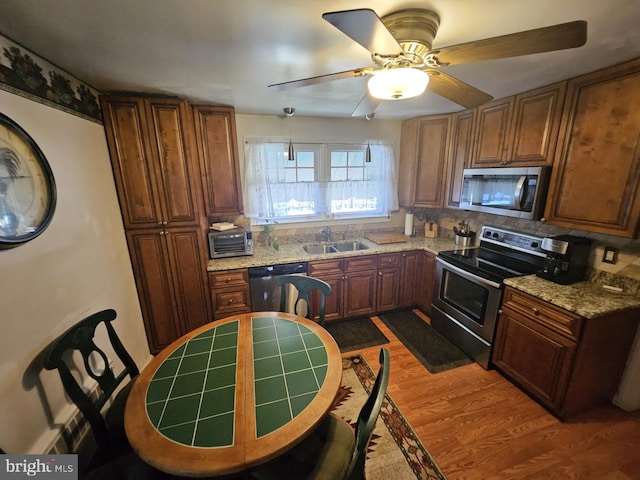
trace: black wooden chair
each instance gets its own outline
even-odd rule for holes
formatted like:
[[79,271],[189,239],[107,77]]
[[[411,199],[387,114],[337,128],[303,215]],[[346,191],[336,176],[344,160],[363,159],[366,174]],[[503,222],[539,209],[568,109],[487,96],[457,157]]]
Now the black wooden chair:
[[383,347],[380,352],[380,368],[374,385],[368,398],[360,412],[355,430],[343,420],[330,413],[312,433],[285,455],[251,471],[252,476],[259,480],[274,480],[278,479],[297,480],[363,480],[367,447],[384,400],[389,378],[389,353]]
[[[57,370],[67,394],[81,412],[89,424],[97,446],[97,463],[106,462],[130,450],[124,428],[124,411],[127,398],[134,380],[139,373],[137,366],[123,345],[112,325],[112,321],[116,318],[116,311],[109,309],[92,314],[71,327],[50,344],[46,349],[44,367],[49,370]],[[123,370],[117,374],[105,352],[94,341],[96,329],[101,323],[106,329],[111,347],[123,365]],[[87,392],[75,377],[87,374],[99,384],[95,392]],[[82,365],[76,365],[72,355],[76,351],[82,356]],[[103,411],[110,400],[111,404]],[[76,376],[72,370],[77,370]]]
[[[322,280],[313,277],[298,275],[281,275],[276,278],[276,284],[281,287],[280,312],[288,311],[287,307],[291,304],[293,309],[293,313],[311,319],[310,298],[311,291],[318,290],[320,295],[319,314],[318,323],[324,327],[326,303],[326,296],[330,295],[332,291],[331,286]],[[297,288],[297,298],[293,299],[289,298],[290,286]]]

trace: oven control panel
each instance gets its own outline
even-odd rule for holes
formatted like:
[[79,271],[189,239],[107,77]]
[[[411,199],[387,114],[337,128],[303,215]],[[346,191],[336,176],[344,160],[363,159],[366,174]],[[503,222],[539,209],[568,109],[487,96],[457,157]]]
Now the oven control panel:
[[508,247],[541,256],[546,256],[546,252],[542,250],[541,246],[543,238],[518,232],[508,230],[495,227],[483,226],[481,233],[481,242],[487,242]]

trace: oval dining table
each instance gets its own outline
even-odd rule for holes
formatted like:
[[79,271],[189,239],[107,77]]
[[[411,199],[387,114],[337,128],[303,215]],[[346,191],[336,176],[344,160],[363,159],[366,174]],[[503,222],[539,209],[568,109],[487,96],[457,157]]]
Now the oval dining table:
[[161,351],[142,371],[135,381],[127,401],[125,412],[125,430],[132,448],[147,463],[160,470],[171,474],[193,477],[208,477],[243,472],[281,455],[298,443],[317,426],[332,406],[342,380],[342,360],[339,348],[332,336],[322,327],[311,320],[290,314],[275,312],[254,312],[226,317],[198,328],[180,338]]

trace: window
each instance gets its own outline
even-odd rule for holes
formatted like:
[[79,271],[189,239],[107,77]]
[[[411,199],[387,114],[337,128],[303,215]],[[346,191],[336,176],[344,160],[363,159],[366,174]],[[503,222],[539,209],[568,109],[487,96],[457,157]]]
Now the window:
[[367,144],[294,144],[295,159],[289,161],[286,143],[258,141],[247,141],[246,148],[245,189],[245,215],[250,218],[283,222],[317,220],[329,218],[372,217],[387,216],[390,211],[398,208],[397,197],[397,182],[392,147],[382,144],[370,144],[370,162],[366,161]]

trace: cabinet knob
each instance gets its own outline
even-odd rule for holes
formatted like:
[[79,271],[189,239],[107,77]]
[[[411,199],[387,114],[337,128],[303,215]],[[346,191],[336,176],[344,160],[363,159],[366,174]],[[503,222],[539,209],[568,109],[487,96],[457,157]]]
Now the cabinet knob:
[[542,217],[539,221],[543,223],[546,222],[546,218]]
[[378,272],[378,275],[381,276],[382,276],[382,272]]
[[227,277],[225,281],[228,283],[231,282],[231,278],[229,277]]
[[537,308],[533,307],[531,309],[534,314],[537,315],[539,314],[539,310]]
[[233,304],[233,299],[229,299],[227,303],[229,305]]

